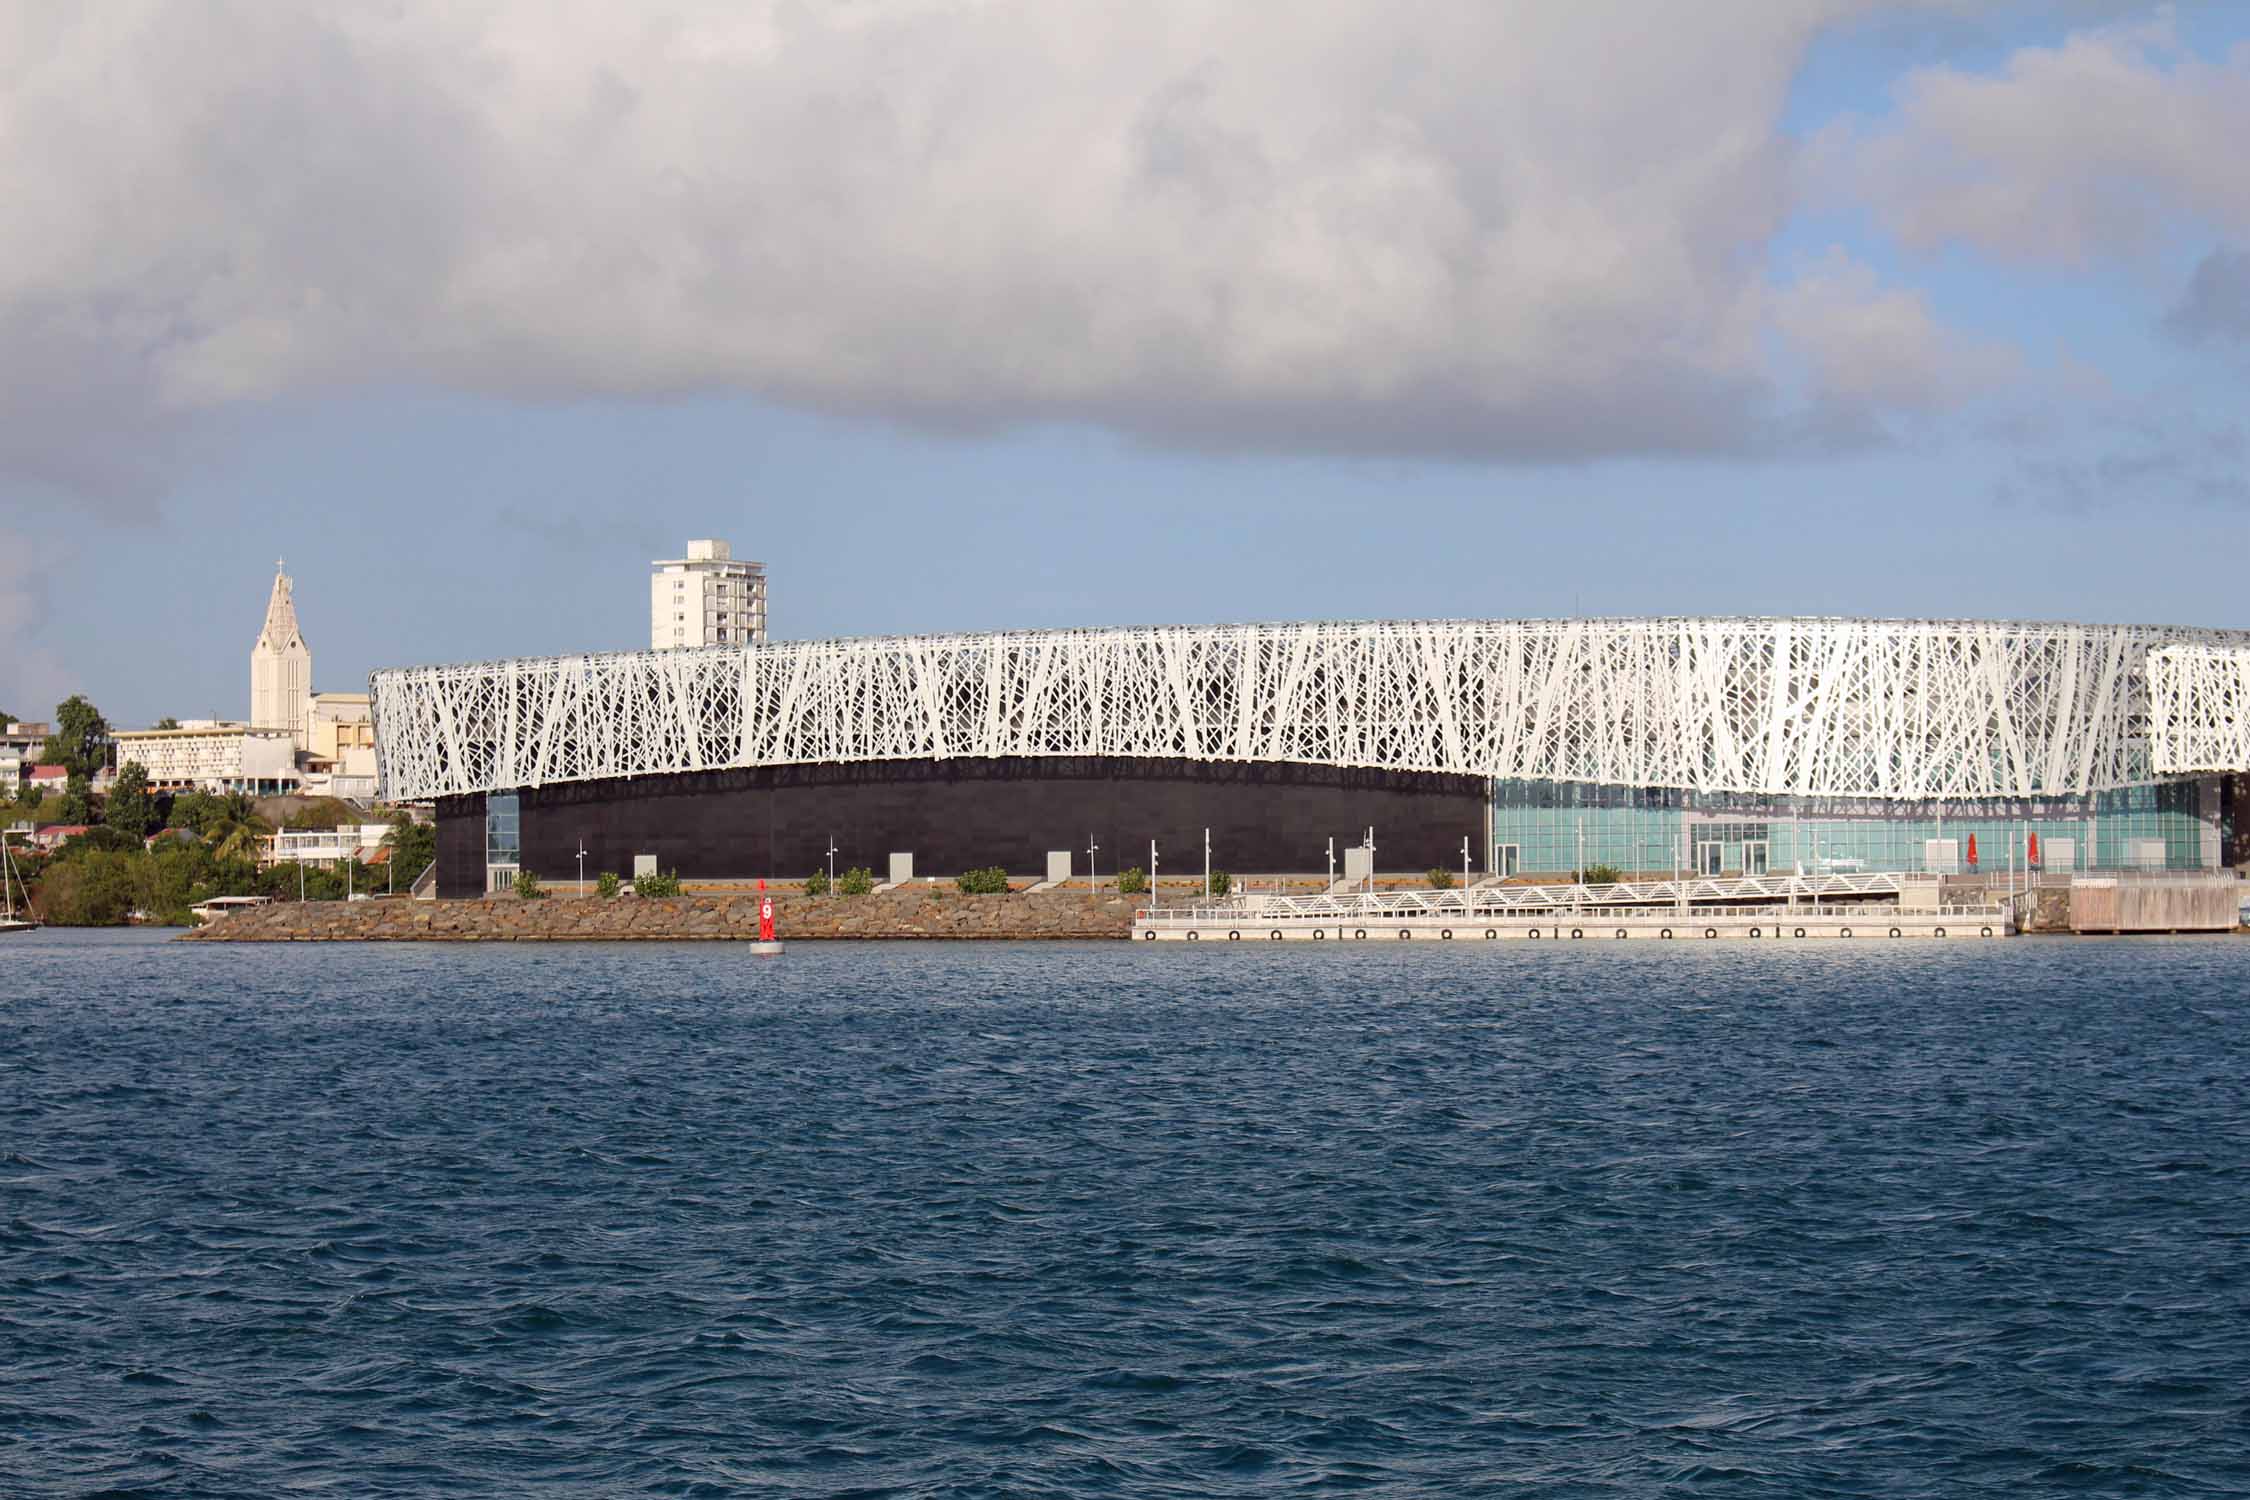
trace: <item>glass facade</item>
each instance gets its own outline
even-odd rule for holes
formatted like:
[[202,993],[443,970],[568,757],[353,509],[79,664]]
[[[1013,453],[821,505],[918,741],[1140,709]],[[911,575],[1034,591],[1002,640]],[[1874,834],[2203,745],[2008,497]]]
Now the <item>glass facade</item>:
[[516,793],[493,793],[486,798],[486,829],[487,865],[520,865],[520,802]]
[[1703,874],[1922,872],[1992,873],[2025,868],[2032,838],[2040,847],[2035,869],[2056,872],[2101,869],[2197,869],[2217,865],[2225,843],[2215,783],[2194,780],[2156,783],[2075,798],[1932,803],[1855,799],[1791,799],[1570,783],[1499,781],[1493,785],[1491,870],[1549,877],[1603,864],[1629,876],[1669,877],[1675,870]]

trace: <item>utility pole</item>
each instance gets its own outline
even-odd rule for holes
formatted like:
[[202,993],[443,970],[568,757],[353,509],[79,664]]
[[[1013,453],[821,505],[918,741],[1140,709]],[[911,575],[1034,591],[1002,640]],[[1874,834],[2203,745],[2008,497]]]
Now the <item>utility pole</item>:
[[1209,829],[1205,828],[1203,832],[1204,876],[1203,896],[1207,901],[1211,895],[1211,842]]
[[1089,857],[1089,893],[1095,892],[1096,888],[1094,857],[1099,846],[1094,840],[1094,836],[1090,831],[1087,849]]
[[1148,896],[1150,909],[1154,909],[1157,904],[1157,884],[1158,850],[1157,842],[1152,838],[1150,842],[1150,857],[1148,881]]
[[1372,896],[1374,872],[1373,868],[1375,845],[1373,827],[1369,826],[1364,834],[1363,847],[1368,851],[1367,872],[1364,878],[1364,888],[1367,895]]
[[1332,834],[1327,841],[1328,885],[1331,889],[1335,882],[1335,848]]
[[1471,864],[1470,841],[1469,837],[1465,835],[1462,842],[1463,873],[1462,882],[1462,888],[1464,892],[1464,901],[1471,882]]

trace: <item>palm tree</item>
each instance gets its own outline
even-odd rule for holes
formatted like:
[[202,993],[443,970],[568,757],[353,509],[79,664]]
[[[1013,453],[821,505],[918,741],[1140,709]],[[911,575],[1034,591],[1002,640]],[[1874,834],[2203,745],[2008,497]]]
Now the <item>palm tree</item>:
[[204,832],[217,857],[224,859],[246,858],[254,862],[258,859],[260,841],[273,832],[271,825],[256,814],[254,801],[242,793],[231,793],[226,797],[224,810],[207,820]]

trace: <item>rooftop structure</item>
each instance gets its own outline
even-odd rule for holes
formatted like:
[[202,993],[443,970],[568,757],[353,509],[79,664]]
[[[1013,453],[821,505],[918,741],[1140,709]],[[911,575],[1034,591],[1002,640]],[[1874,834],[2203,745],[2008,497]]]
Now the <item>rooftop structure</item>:
[[654,561],[650,585],[652,650],[728,647],[763,643],[767,637],[767,584],[762,563],[734,560],[728,542],[716,539],[690,541],[685,559]]
[[271,794],[295,791],[299,784],[294,736],[285,728],[267,728],[223,721],[193,720],[177,728],[115,732],[117,763],[139,763],[155,789]]

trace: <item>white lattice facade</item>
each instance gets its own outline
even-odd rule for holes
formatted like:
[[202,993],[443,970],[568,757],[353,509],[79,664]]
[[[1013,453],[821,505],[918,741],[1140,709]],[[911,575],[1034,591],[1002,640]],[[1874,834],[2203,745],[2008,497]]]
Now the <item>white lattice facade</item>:
[[2185,646],[2250,651],[2250,633],[2049,623],[1673,618],[1584,621],[1308,623],[902,637],[531,659],[380,671],[371,680],[387,796],[414,798],[646,774],[812,763],[1029,756],[1160,757],[1467,773],[1479,776],[1802,796],[1968,798],[2077,794],[2142,783],[2163,771],[2150,760],[2150,652]]
[[2179,643],[2152,651],[2149,662],[2151,708],[2149,737],[2153,770],[2162,775],[2250,769],[2250,647]]

